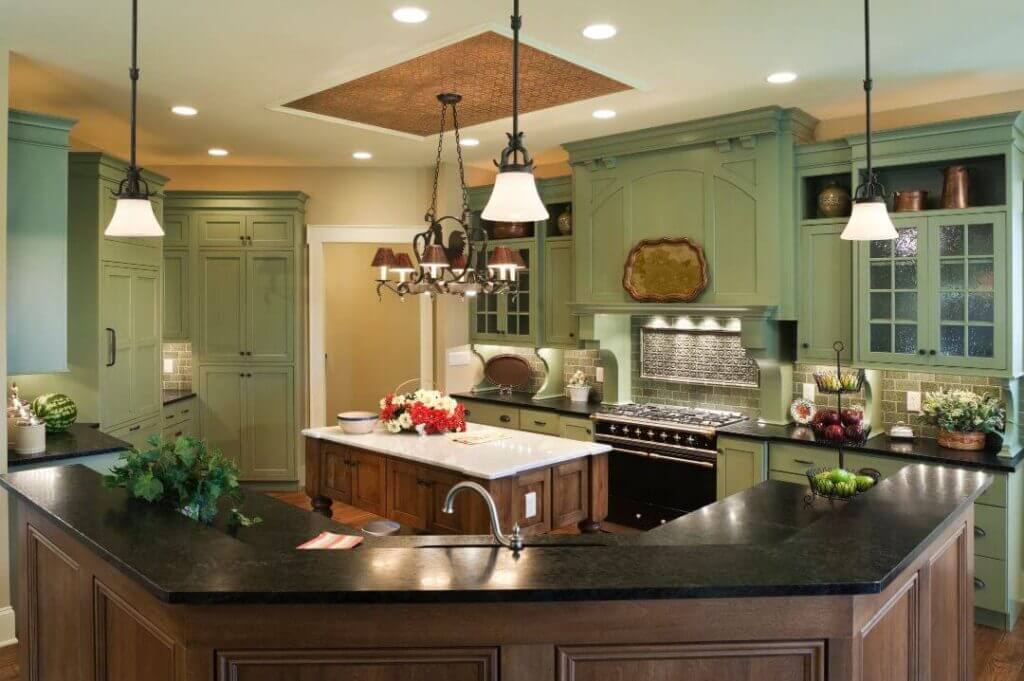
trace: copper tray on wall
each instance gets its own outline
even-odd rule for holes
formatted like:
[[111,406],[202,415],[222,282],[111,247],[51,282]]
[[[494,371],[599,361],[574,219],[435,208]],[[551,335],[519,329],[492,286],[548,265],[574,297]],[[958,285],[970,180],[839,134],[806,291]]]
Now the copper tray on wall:
[[532,369],[528,361],[520,355],[510,354],[500,354],[489,359],[484,366],[484,374],[487,379],[505,391],[510,391],[515,388],[519,388],[529,385],[532,375]]
[[642,302],[692,302],[705,290],[709,281],[707,264],[702,247],[685,237],[672,238],[668,237],[656,240],[642,240],[630,252],[626,262],[623,278],[623,286],[633,299]]

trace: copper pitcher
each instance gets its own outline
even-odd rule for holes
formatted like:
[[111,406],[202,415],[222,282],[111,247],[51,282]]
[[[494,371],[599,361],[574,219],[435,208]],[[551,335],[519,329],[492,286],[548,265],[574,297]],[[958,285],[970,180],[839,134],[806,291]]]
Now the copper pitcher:
[[950,165],[943,170],[944,180],[940,206],[944,209],[962,209],[968,207],[969,176],[967,167],[962,165]]
[[928,190],[905,190],[903,191],[895,191],[893,194],[893,212],[913,212],[925,210],[925,206],[928,194]]

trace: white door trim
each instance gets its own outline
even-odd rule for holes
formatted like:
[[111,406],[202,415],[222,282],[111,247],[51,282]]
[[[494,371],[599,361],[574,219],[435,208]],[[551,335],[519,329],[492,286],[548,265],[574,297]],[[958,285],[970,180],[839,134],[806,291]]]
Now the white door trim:
[[[423,231],[422,226],[388,225],[319,226],[311,224],[307,230],[307,242],[309,249],[309,284],[308,288],[309,332],[309,415],[311,427],[325,426],[326,394],[325,337],[324,245],[330,243],[373,243],[410,244],[415,235]],[[430,297],[417,296],[420,307],[420,379],[423,387],[431,387],[433,379],[433,307]],[[371,269],[368,262],[366,270],[366,286],[372,286]]]

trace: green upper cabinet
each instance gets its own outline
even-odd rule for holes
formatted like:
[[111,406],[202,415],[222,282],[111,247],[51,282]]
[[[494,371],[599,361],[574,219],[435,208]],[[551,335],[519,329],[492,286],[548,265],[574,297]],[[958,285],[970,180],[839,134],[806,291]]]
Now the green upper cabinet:
[[573,244],[571,239],[549,240],[544,245],[543,307],[544,319],[544,346],[576,346],[578,337],[578,319],[573,315],[570,304],[573,300],[574,279],[573,256]]
[[199,310],[195,352],[199,361],[220,362],[236,362],[245,357],[247,334],[245,321],[246,295],[246,266],[245,253],[241,251],[200,252],[198,260],[197,285]]
[[190,255],[188,249],[174,248],[164,250],[163,287],[163,339],[170,341],[184,341],[191,340],[191,297],[189,271],[190,267]]
[[246,215],[246,236],[249,247],[269,249],[288,249],[292,247],[295,241],[295,217],[291,214],[258,213]]
[[294,355],[293,345],[295,316],[294,255],[290,252],[252,252],[246,254],[246,306],[245,313],[246,335],[245,351],[249,360],[267,362],[290,362]]
[[834,342],[841,341],[845,347],[843,359],[848,360],[852,357],[853,345],[851,336],[852,314],[852,253],[851,242],[842,240],[840,235],[845,225],[845,221],[838,223],[801,226],[801,280],[799,289],[801,306],[798,328],[798,355],[801,361],[835,361]]
[[165,233],[164,240],[164,248],[186,248],[189,246],[191,237],[190,220],[188,213],[182,213],[164,212],[163,228]]
[[223,214],[211,213],[201,213],[197,217],[198,246],[203,247],[219,247],[238,248],[246,245],[246,215],[241,213],[227,213]]
[[68,168],[69,132],[75,121],[15,110],[9,111],[7,171],[7,270],[6,289],[7,311],[7,370],[10,375],[64,371],[68,369]]
[[470,339],[475,342],[527,345],[538,345],[540,340],[538,303],[539,293],[537,289],[540,271],[536,242],[520,239],[516,240],[492,242],[489,247],[489,253],[499,244],[508,246],[518,252],[528,267],[517,272],[518,292],[514,294],[482,294],[470,300],[469,308],[470,320]]
[[770,107],[727,116],[677,124],[566,144],[572,166],[575,227],[575,301],[581,311],[630,311],[638,305],[626,292],[621,281],[629,252],[641,241],[685,237],[703,247],[711,281],[692,306],[777,307],[779,318],[796,318],[795,271],[789,264],[796,249],[793,225],[794,144],[810,139],[815,120],[800,111]]

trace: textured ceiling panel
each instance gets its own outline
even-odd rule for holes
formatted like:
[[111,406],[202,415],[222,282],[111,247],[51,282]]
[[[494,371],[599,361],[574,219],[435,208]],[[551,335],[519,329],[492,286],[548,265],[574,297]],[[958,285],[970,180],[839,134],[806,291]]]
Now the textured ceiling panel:
[[[439,105],[435,96],[442,92],[456,92],[464,96],[459,108],[460,128],[509,117],[511,112],[511,82],[512,40],[494,32],[485,32],[426,54],[288,103],[286,107],[317,114],[422,136],[436,134],[439,123]],[[535,48],[520,44],[520,113],[534,111],[630,89],[627,85]],[[451,129],[450,115],[446,129]]]

